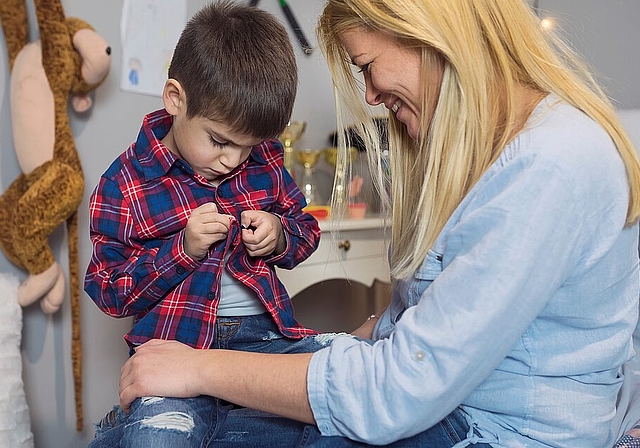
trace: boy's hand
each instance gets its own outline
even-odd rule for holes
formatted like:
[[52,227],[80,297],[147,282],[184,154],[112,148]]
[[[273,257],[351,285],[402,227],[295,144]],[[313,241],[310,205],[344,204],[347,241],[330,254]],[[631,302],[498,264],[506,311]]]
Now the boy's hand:
[[277,255],[283,252],[286,247],[286,241],[279,217],[268,212],[256,210],[248,210],[241,213],[242,239],[249,255],[256,257],[269,255],[273,253]]
[[193,210],[188,220],[185,231],[184,238],[184,249],[187,254],[195,260],[200,260],[204,259],[211,244],[226,238],[230,226],[231,216],[218,213],[215,203],[206,203]]

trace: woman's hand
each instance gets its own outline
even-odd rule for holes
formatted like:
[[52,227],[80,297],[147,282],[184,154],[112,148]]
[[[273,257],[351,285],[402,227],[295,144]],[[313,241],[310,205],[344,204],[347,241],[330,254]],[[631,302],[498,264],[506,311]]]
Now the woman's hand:
[[145,396],[192,397],[200,395],[198,388],[198,367],[199,351],[177,341],[151,340],[137,348],[135,354],[127,360],[122,369],[119,388],[120,406],[127,412],[133,400]]

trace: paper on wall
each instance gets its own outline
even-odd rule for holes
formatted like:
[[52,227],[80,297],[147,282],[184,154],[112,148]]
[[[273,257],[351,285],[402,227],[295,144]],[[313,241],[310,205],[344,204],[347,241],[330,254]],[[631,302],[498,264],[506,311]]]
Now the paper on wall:
[[120,90],[151,95],[161,96],[163,87],[167,78],[167,72],[175,45],[186,23],[186,0],[124,0],[121,21],[122,61]]

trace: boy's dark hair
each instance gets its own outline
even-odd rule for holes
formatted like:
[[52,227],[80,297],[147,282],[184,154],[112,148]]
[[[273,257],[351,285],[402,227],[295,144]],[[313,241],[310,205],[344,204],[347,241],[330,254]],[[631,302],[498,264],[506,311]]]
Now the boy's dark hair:
[[174,51],[168,73],[169,77],[179,82],[184,89],[187,101],[187,117],[199,116],[224,123],[236,132],[264,139],[276,137],[283,131],[291,116],[297,88],[297,68],[295,56],[286,30],[273,15],[260,9],[223,0],[214,2],[204,7],[191,18],[182,33]]

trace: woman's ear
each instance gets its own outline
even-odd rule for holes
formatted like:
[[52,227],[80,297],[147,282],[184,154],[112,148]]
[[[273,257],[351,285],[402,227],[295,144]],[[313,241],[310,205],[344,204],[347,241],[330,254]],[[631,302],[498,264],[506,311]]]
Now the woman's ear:
[[162,98],[164,106],[168,113],[173,116],[178,115],[178,113],[186,109],[186,99],[184,95],[184,91],[180,83],[174,79],[169,78],[164,85]]

